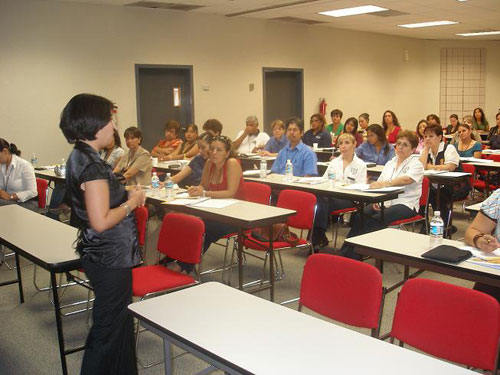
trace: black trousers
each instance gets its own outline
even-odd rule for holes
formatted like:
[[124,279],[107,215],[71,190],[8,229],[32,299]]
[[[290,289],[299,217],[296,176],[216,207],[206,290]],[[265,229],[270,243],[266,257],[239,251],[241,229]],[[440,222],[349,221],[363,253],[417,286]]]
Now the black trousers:
[[117,269],[104,267],[95,263],[82,259],[82,265],[95,293],[95,299],[93,307],[93,325],[87,338],[81,373],[85,375],[110,374],[137,374],[133,318],[126,307],[132,302],[132,268],[123,268]]

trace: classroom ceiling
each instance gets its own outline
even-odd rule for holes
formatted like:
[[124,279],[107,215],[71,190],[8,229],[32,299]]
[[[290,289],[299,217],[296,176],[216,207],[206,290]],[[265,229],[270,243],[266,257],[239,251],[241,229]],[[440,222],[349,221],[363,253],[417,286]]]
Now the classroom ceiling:
[[[459,33],[500,30],[500,0],[469,0],[465,1],[453,0],[287,0],[164,0],[145,1],[137,0],[58,0],[61,1],[122,6],[137,6],[153,8],[160,12],[166,9],[191,12],[222,15],[228,17],[243,17],[267,19],[283,22],[295,22],[308,24],[312,27],[328,27],[386,34],[422,39],[493,40],[500,40],[500,35],[466,37],[455,35]],[[337,18],[321,15],[317,12],[360,6],[362,5],[374,5],[389,9],[385,12]],[[402,24],[434,21],[445,20],[458,22],[458,24],[444,26],[409,29],[396,26]]]

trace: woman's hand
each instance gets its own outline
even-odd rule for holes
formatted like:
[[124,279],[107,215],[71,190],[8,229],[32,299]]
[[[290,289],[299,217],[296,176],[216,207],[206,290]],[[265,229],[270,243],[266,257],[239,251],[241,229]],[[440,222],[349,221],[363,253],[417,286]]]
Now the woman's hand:
[[187,193],[191,196],[195,197],[196,196],[202,196],[203,194],[204,189],[203,186],[199,185],[200,186],[193,186],[189,187]]
[[5,191],[1,189],[0,190],[0,198],[4,200],[10,200],[10,195]]
[[145,192],[138,186],[136,186],[136,187],[129,191],[128,194],[129,201],[134,207],[139,207],[144,206],[146,197]]
[[498,248],[500,247],[500,244],[495,237],[491,235],[485,234],[485,235],[481,237],[476,240],[477,247],[481,250],[488,253],[492,252]]
[[265,150],[261,151],[259,153],[260,156],[272,156],[270,152]]
[[369,185],[370,189],[382,188],[385,187],[389,186],[389,182],[387,181],[377,181],[375,182],[374,182]]

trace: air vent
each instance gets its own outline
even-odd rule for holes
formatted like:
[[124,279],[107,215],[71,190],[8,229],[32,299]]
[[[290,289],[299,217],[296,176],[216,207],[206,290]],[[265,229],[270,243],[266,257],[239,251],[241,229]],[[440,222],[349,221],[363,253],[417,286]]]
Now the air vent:
[[380,17],[391,17],[404,15],[408,15],[410,13],[394,10],[388,9],[390,10],[384,11],[376,12],[368,14],[368,15]]
[[276,18],[272,18],[272,20],[297,23],[312,25],[317,24],[322,24],[326,22],[300,18],[294,17],[278,17]]
[[139,1],[137,2],[131,3],[124,5],[126,6],[141,7],[155,9],[164,9],[182,11],[190,11],[196,9],[202,8],[205,6],[199,5],[180,4],[172,3],[165,3],[150,1]]

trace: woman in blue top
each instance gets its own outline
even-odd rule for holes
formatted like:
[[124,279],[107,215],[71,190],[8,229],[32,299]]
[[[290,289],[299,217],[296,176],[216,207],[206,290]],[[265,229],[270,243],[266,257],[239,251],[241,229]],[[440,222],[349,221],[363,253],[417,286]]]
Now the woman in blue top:
[[356,155],[364,161],[374,163],[378,165],[384,165],[394,157],[394,148],[387,140],[384,129],[378,124],[370,124],[367,129],[367,141],[356,148]]
[[319,113],[311,115],[310,122],[311,129],[304,134],[302,138],[302,142],[312,148],[314,143],[317,143],[320,148],[332,147],[332,139],[330,133],[325,130],[326,122],[325,118],[322,114]]
[[481,154],[482,150],[481,143],[473,139],[471,127],[467,124],[464,123],[459,125],[457,133],[459,134],[459,138],[458,142],[454,144],[457,150],[460,157],[472,157],[481,158]]
[[272,127],[273,135],[266,144],[263,151],[261,152],[261,156],[275,156],[288,144],[288,140],[285,134],[285,127],[284,122],[278,119],[272,122]]

